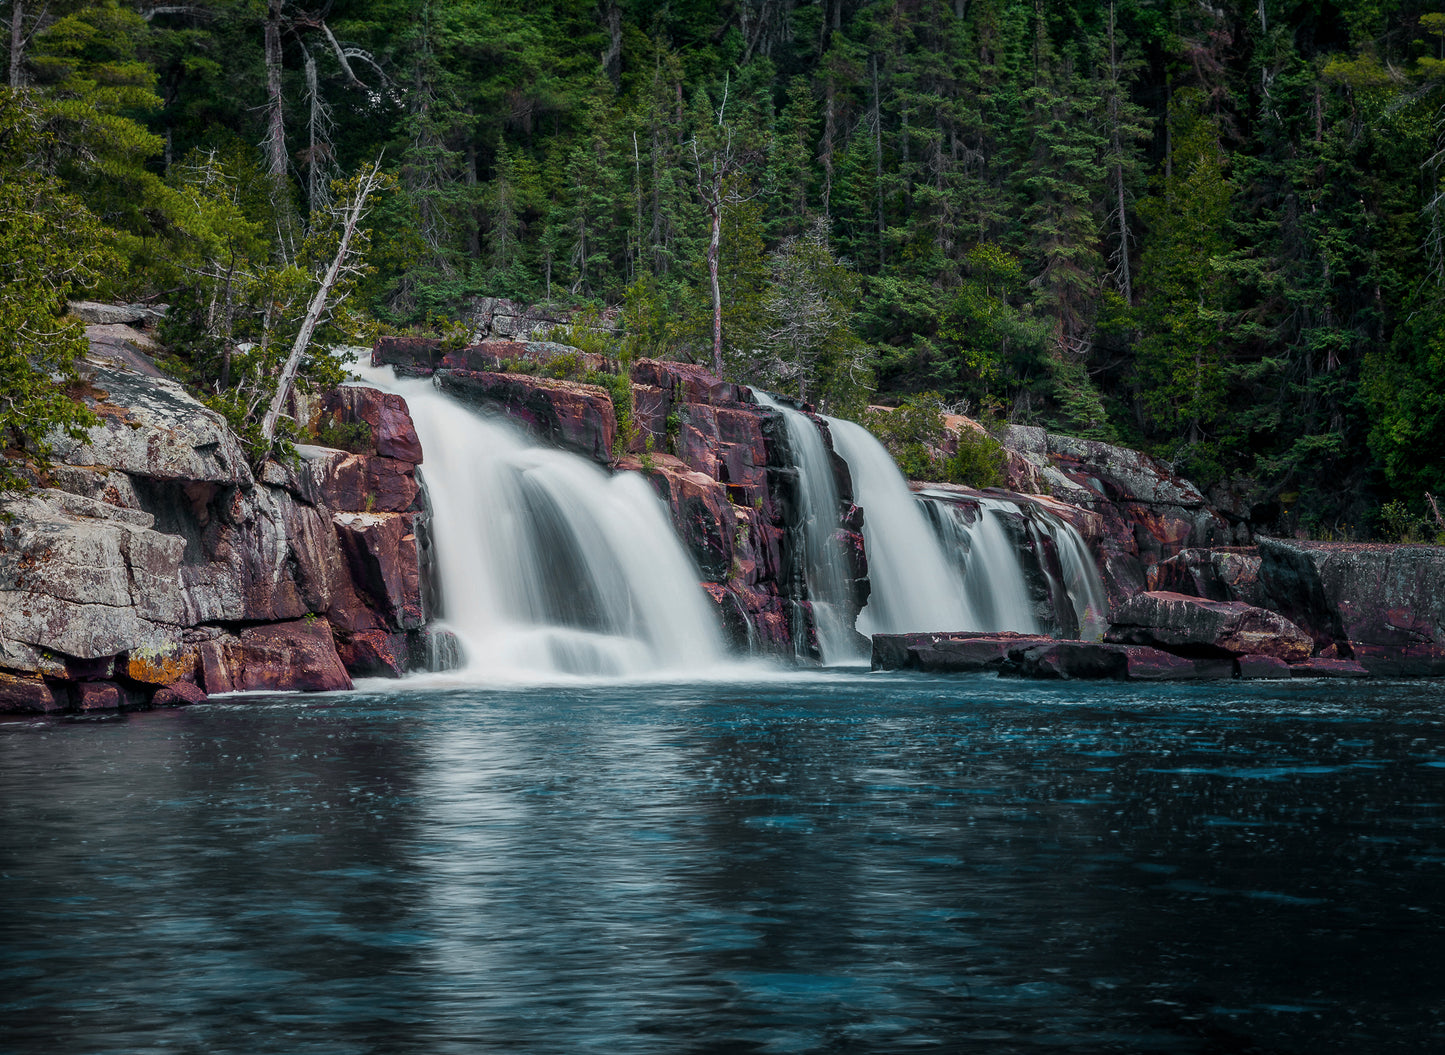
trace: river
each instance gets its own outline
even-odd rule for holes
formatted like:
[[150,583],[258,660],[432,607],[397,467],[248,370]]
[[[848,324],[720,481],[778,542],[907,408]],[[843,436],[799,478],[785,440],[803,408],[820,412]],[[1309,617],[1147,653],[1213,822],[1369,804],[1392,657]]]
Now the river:
[[1445,1046],[1445,684],[1297,682],[1162,687],[826,672],[727,682],[577,683],[486,689],[434,680],[369,686],[350,694],[219,699],[190,709],[0,724],[0,1051],[21,1053],[739,1052],[1421,1052]]

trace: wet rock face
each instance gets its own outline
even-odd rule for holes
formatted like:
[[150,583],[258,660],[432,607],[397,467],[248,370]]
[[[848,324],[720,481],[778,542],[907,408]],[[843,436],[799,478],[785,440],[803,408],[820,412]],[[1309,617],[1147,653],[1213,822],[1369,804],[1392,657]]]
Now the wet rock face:
[[1179,653],[1225,656],[1262,655],[1296,663],[1310,657],[1315,644],[1307,633],[1278,613],[1239,602],[1214,601],[1168,592],[1145,592],[1135,596],[1114,612],[1106,642],[1156,647]]
[[436,382],[441,390],[463,401],[485,409],[496,409],[522,424],[540,439],[581,454],[603,464],[610,463],[617,430],[616,417],[609,392],[599,387],[575,382],[508,374],[466,370],[444,370],[437,373]]

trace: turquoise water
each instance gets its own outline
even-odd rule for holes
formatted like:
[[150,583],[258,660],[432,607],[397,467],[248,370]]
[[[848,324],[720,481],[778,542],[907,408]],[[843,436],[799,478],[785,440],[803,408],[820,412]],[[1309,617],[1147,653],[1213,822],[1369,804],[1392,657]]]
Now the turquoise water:
[[274,696],[108,718],[0,723],[0,1050],[11,1053],[766,1052],[1419,1052],[1445,1049],[1445,685],[1302,682],[1168,688],[855,674],[724,685],[605,685],[497,690],[400,688],[333,696]]

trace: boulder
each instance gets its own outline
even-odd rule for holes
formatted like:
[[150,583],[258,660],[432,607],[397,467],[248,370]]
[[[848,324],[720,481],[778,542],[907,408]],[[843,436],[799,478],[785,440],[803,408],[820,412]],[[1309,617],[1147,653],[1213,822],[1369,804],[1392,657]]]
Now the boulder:
[[155,306],[143,304],[133,304],[117,305],[82,300],[69,302],[67,306],[70,313],[86,324],[113,325],[142,325],[155,322],[166,315],[165,306]]
[[1315,657],[1294,665],[1290,669],[1293,677],[1347,678],[1361,678],[1370,676],[1370,671],[1360,663],[1352,660]]
[[123,655],[123,672],[130,681],[157,686],[167,686],[196,676],[197,655],[190,646],[179,646],[170,651],[133,649]]
[[1034,647],[1043,647],[1054,643],[1050,638],[1010,633],[959,633],[875,634],[872,639],[871,665],[873,670],[912,670],[953,673],[1001,670],[1010,660],[1010,653]]
[[249,486],[253,478],[238,440],[221,415],[204,406],[174,381],[107,366],[93,366],[87,403],[101,417],[101,423],[88,429],[80,440],[59,433],[52,437],[54,461],[71,466],[98,466],[156,480],[198,481]]
[[240,640],[232,635],[220,635],[215,638],[198,644],[197,649],[200,672],[200,684],[209,696],[233,692],[239,689]]
[[633,364],[630,377],[635,384],[651,386],[664,390],[674,403],[708,404],[713,403],[751,403],[751,396],[744,387],[722,380],[702,366],[662,360],[640,359]]
[[130,324],[113,323],[86,325],[86,336],[89,346],[85,359],[92,364],[135,372],[152,377],[164,377],[151,356],[159,347],[152,338]]
[[1253,655],[1241,655],[1236,660],[1238,677],[1249,680],[1272,679],[1286,679],[1292,676],[1292,667],[1283,660],[1271,656]]
[[583,371],[607,371],[614,366],[604,355],[584,352],[574,346],[548,341],[502,339],[488,339],[462,348],[446,351],[437,368],[487,372],[497,372],[523,377],[537,375],[565,379]]
[[107,660],[122,651],[138,648],[170,653],[179,647],[184,605],[177,573],[185,546],[184,540],[150,529],[146,515],[54,491],[38,491],[6,502],[9,524],[0,525],[0,663],[11,669],[68,678],[68,658],[84,661]]
[[352,688],[352,683],[343,666],[334,644],[330,624],[324,619],[304,619],[249,628],[240,633],[238,676],[234,683],[236,690],[332,691]]
[[581,383],[518,375],[462,370],[444,370],[435,374],[441,390],[475,406],[496,409],[524,425],[539,439],[573,450],[602,464],[610,464],[617,427],[611,396],[605,388]]
[[[413,515],[392,513],[345,513],[335,513],[332,518],[338,543],[349,573],[349,582],[360,601],[381,617],[380,625],[394,632],[419,628],[424,622],[420,563]],[[359,623],[354,613],[338,620],[338,624],[353,629],[370,629],[372,625]]]
[[72,705],[75,710],[83,712],[118,710],[126,704],[126,697],[120,686],[113,682],[104,681],[80,682],[72,686]]
[[1261,560],[1257,547],[1223,547],[1210,549],[1188,548],[1151,566],[1147,571],[1147,583],[1150,591],[1174,592],[1219,601],[1241,601],[1259,607],[1269,607],[1269,601],[1259,583]]
[[1152,646],[1170,651],[1202,655],[1269,655],[1292,663],[1307,658],[1313,652],[1313,642],[1309,635],[1278,613],[1239,602],[1219,602],[1175,593],[1146,591],[1137,595],[1113,612],[1111,626],[1105,637],[1106,642]]
[[21,714],[47,714],[65,710],[68,702],[64,697],[58,698],[48,684],[39,676],[28,674],[17,674],[0,671],[0,713]]
[[321,399],[321,412],[344,424],[365,423],[370,428],[374,453],[383,457],[416,464],[422,461],[423,451],[404,397],[365,386],[346,385],[330,391]]
[[197,685],[187,682],[176,682],[157,690],[150,701],[153,707],[173,707],[186,706],[206,702],[207,693]]
[[1180,656],[1147,646],[1067,641],[1051,641],[1039,645],[1011,649],[1008,661],[1001,670],[1002,674],[1032,678],[1054,679],[1173,680],[1217,680],[1234,677],[1234,664],[1230,659]]
[[384,630],[363,630],[339,635],[337,652],[348,673],[355,677],[379,677],[400,678],[408,668],[408,647],[405,635],[388,633]]
[[1127,680],[1148,681],[1181,680],[1228,680],[1237,674],[1236,661],[1226,658],[1182,656],[1146,646],[1125,646],[1127,658],[1126,674]]
[[1048,641],[1034,646],[1022,648],[1012,653],[1001,673],[1020,677],[1054,679],[1125,679],[1128,672],[1128,652],[1124,647],[1089,643]]
[[438,338],[385,336],[377,340],[370,359],[373,366],[393,365],[399,375],[415,377],[431,376],[443,359],[442,341]]
[[408,512],[418,510],[420,489],[412,462],[376,455],[355,454],[324,448],[298,446],[301,462],[301,474],[307,478],[302,484],[303,495],[314,505],[323,504],[333,511],[391,512]]

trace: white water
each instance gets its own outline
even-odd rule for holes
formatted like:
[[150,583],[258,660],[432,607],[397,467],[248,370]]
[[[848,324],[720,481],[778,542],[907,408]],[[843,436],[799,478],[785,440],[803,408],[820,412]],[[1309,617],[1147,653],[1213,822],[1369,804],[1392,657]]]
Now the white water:
[[756,402],[783,413],[791,454],[800,476],[799,498],[804,540],[807,597],[812,608],[822,662],[829,665],[864,659],[850,619],[850,577],[843,547],[837,535],[840,530],[840,501],[830,461],[818,427],[807,415],[781,404],[764,393],[754,390]]
[[1099,569],[1078,530],[1071,523],[1042,510],[1042,523],[1054,542],[1063,578],[1063,585],[1074,608],[1078,626],[1079,639],[1087,641],[1100,641],[1109,625],[1108,604]]
[[963,509],[951,503],[924,496],[917,500],[932,506],[945,547],[964,563],[963,579],[970,607],[978,623],[969,629],[1039,633],[1041,629],[1030,600],[1016,544],[1003,527],[1001,517],[1018,511],[1012,503],[988,498],[977,498],[979,516],[970,525],[962,518]]
[[508,424],[478,415],[438,392],[428,380],[396,378],[390,367],[355,366],[356,373],[368,383],[406,398],[423,448],[432,514],[431,528],[445,626],[456,634],[464,654],[464,674],[502,681],[545,679],[562,675],[622,677],[698,672],[723,660],[720,633],[694,567],[679,543],[660,500],[642,477],[629,473],[609,474],[580,456],[538,446]]
[[863,532],[869,561],[870,597],[858,618],[857,629],[863,634],[982,629],[967,599],[966,588],[955,566],[949,561],[926,516],[887,450],[864,428],[851,422],[827,417],[837,452],[847,461],[852,476],[855,500],[864,512]]

